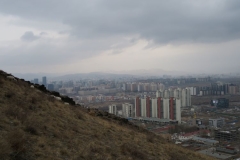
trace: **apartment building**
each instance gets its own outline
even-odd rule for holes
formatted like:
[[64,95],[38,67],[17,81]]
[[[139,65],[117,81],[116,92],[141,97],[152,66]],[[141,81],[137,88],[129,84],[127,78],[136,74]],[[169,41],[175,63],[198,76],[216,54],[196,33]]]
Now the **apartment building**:
[[116,104],[111,104],[113,105],[109,105],[109,113],[113,113],[111,114],[117,115],[117,108]]
[[134,115],[134,109],[132,108],[134,108],[133,105],[134,104],[127,103],[123,103],[122,106],[122,116],[125,117],[133,117]]
[[166,119],[177,120],[180,124],[181,122],[181,99],[172,97],[170,98],[166,98],[158,97],[154,98],[146,97],[142,98],[136,97],[135,102],[135,113],[136,113],[135,117],[148,117],[155,118]]
[[182,107],[191,106],[191,90],[190,88],[186,88],[182,89],[179,88],[175,89],[170,89],[162,91],[159,91],[161,90],[156,91],[156,97],[162,97],[168,99],[172,97],[174,97],[176,99],[181,99],[181,105]]

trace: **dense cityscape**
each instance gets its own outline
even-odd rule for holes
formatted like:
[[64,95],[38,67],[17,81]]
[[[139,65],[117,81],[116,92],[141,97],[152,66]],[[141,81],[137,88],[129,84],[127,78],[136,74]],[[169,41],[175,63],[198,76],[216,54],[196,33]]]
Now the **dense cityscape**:
[[32,83],[41,84],[52,91],[57,91],[61,94],[73,98],[75,102],[87,108],[96,108],[127,119],[138,125],[142,126],[155,133],[167,136],[171,142],[201,153],[213,156],[222,159],[227,159],[234,156],[239,152],[240,124],[239,120],[240,114],[240,97],[238,75],[232,78],[210,77],[211,76],[194,78],[169,78],[169,77],[150,79],[146,78],[144,79],[136,78],[120,80],[110,79],[92,79],[80,80],[58,81],[47,81],[47,77],[42,77],[42,82],[36,78],[31,81]]

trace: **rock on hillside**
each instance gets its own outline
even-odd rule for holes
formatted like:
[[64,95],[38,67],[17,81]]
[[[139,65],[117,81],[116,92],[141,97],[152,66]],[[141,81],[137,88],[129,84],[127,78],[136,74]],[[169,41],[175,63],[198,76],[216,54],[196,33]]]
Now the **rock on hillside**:
[[[182,148],[169,143],[161,137],[133,125],[126,120],[117,117],[107,113],[94,110],[88,110],[74,104],[66,105],[62,100],[58,100],[51,96],[51,92],[35,87],[30,87],[32,83],[16,78],[16,80],[5,78],[10,75],[0,70],[0,159],[8,160],[9,159],[24,160],[47,159],[61,160],[98,159],[121,159],[125,160],[146,159],[166,159],[183,160],[212,159],[199,154]],[[65,99],[72,100],[65,96]]]

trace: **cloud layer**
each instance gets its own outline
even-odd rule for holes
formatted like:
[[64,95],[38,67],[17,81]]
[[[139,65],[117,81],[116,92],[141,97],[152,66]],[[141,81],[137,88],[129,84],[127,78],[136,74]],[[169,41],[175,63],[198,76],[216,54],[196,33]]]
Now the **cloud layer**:
[[[72,0],[68,1],[60,0],[44,0],[38,1],[24,0],[20,1],[6,0],[0,0],[0,16],[7,17],[11,16],[15,18],[5,22],[5,26],[14,26],[19,28],[19,35],[21,27],[21,36],[11,41],[4,41],[4,45],[0,45],[2,68],[8,68],[11,62],[16,66],[20,65],[23,66],[33,65],[38,66],[65,65],[66,71],[73,70],[72,65],[79,62],[83,64],[96,56],[103,55],[111,61],[116,61],[123,62],[125,53],[132,54],[129,50],[132,46],[138,47],[137,52],[145,52],[146,59],[150,55],[153,61],[158,57],[167,55],[180,46],[192,46],[183,50],[176,51],[174,55],[181,59],[185,56],[194,58],[194,56],[186,54],[191,49],[193,53],[198,52],[195,57],[201,57],[201,53],[195,50],[201,50],[202,45],[211,48],[217,46],[221,48],[222,53],[221,57],[227,59],[229,54],[224,45],[217,45],[238,41],[240,37],[240,1],[236,0],[229,1],[225,0],[221,1],[217,0],[210,1],[206,0],[197,1],[187,0],[180,1],[178,0],[164,1],[154,0],[150,1],[142,0],[134,0],[130,1],[124,0],[119,1],[97,0],[90,1],[84,0]],[[134,69],[138,66],[142,69],[134,60],[129,69]],[[218,53],[214,50],[213,52],[207,53],[211,58],[215,57]],[[175,70],[187,70],[187,66],[178,68],[179,64],[176,64]],[[155,67],[164,69],[168,68],[167,64],[163,64]],[[208,66],[213,66],[218,63],[207,62]],[[123,55],[113,60],[115,54]],[[90,67],[89,71],[95,71],[96,68]],[[172,46],[163,52],[165,46]],[[237,51],[233,50],[230,54],[237,54]],[[190,59],[186,58],[183,62],[187,63]],[[17,60],[9,62],[15,56]],[[121,67],[115,67],[116,70],[121,70]],[[145,40],[144,46],[139,45]],[[27,29],[22,33],[23,28]],[[238,49],[236,45],[232,47]],[[80,73],[84,69],[79,69]],[[157,49],[159,53],[155,53]],[[22,57],[21,61],[18,57]],[[8,33],[11,34],[11,29]]]
[[35,35],[34,35],[32,31],[28,31],[26,32],[21,36],[21,40],[25,41],[29,41],[30,42],[38,39],[39,37]]

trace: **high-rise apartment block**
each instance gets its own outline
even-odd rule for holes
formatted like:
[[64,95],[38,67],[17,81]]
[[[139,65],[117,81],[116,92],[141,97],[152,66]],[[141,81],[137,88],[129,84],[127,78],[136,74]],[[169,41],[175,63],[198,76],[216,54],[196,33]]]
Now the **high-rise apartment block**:
[[191,89],[189,88],[182,89],[178,88],[177,89],[173,89],[163,90],[164,91],[158,90],[156,93],[156,97],[170,98],[173,97],[177,99],[181,99],[181,105],[182,107],[191,106]]
[[230,84],[228,87],[228,93],[233,95],[237,94],[238,90],[238,86],[233,84]]
[[117,106],[114,104],[110,105],[109,106],[109,113],[116,115],[117,115]]
[[191,106],[191,95],[190,88],[184,88],[186,89],[182,89],[181,99],[182,103],[183,108],[184,107],[189,106]]
[[42,76],[42,83],[47,89],[47,79],[45,75],[43,78]]
[[180,122],[181,124],[181,99],[175,98],[174,97],[168,98],[164,98],[160,97],[152,98],[148,97],[142,98],[136,97],[135,102],[135,111],[136,117],[146,117],[153,118],[166,119],[177,120],[179,124]]
[[136,92],[138,88],[137,89],[137,84],[135,83],[131,83],[130,88],[131,92]]
[[164,84],[158,83],[139,83],[136,82],[132,83],[123,83],[122,87],[123,91],[136,92],[156,92],[158,90],[164,90],[165,87]]
[[135,99],[135,117],[144,117],[155,118],[164,119],[177,120],[179,124],[180,122],[181,124],[181,107],[191,106],[191,89],[189,88],[182,89],[178,88],[169,88],[171,89],[163,90],[157,90],[156,92],[156,96],[155,98],[151,98],[147,96],[143,98],[137,97]]
[[134,116],[134,112],[133,105],[128,103],[124,103],[123,105],[122,103],[122,116],[125,117],[133,117]]

